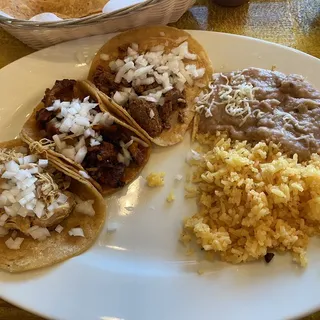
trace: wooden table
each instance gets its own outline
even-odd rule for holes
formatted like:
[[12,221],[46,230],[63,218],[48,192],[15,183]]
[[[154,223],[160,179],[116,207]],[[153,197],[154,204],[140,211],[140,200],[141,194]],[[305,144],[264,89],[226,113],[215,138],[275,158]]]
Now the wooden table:
[[[208,30],[239,34],[275,42],[295,48],[320,58],[320,0],[253,0],[243,6],[235,8],[225,8],[217,6],[210,0],[198,0],[197,2],[174,26],[185,29]],[[29,48],[0,29],[0,68],[34,51]],[[0,299],[0,320],[40,320],[41,318],[30,314],[5,302]],[[320,312],[305,319],[320,320]]]

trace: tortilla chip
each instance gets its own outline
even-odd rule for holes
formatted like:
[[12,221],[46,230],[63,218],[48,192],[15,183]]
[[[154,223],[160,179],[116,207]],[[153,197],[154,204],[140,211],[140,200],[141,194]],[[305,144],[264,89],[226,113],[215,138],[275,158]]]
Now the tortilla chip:
[[[33,152],[38,153],[46,152],[47,156],[54,159],[54,161],[60,162],[60,165],[64,167],[69,173],[73,172],[78,175],[80,171],[86,171],[81,164],[78,163],[53,150],[50,144],[43,143],[43,137],[36,121],[36,112],[44,107],[42,101],[33,111],[21,130],[20,136],[23,141],[27,143]],[[100,97],[97,92],[93,87],[93,86],[84,81],[77,81],[76,87],[77,95],[82,101],[87,96],[91,96],[97,100],[101,110],[103,113],[106,109],[102,102]],[[150,156],[151,150],[149,146],[147,154],[142,165],[138,166],[127,167],[125,170],[124,180],[125,178],[125,184],[128,184],[136,178],[146,164]],[[114,122],[119,125],[131,131],[133,135],[138,137],[150,146],[150,143],[140,131],[130,126],[126,123],[116,118],[115,117]],[[101,185],[90,177],[89,181],[100,191],[102,195],[107,195],[116,192],[120,188],[113,188]]]
[[[101,230],[105,220],[106,214],[106,205],[104,200],[97,190],[87,181],[79,175],[74,173],[69,174],[59,162],[54,162],[49,159],[51,165],[73,179],[69,190],[78,196],[83,200],[94,200],[95,215],[93,217],[73,212],[63,221],[59,224],[64,228],[60,234],[54,231],[51,232],[51,236],[44,241],[40,241],[21,235],[24,239],[19,250],[12,250],[6,247],[5,241],[10,237],[10,234],[0,239],[0,269],[10,272],[20,272],[50,266],[80,254],[89,248],[95,241]],[[6,148],[15,149],[25,145],[20,139],[0,143],[0,148]],[[69,229],[80,226],[84,231],[85,237],[73,237],[68,234]]]
[[[210,59],[202,46],[187,32],[175,28],[163,26],[156,26],[150,27],[148,26],[124,32],[109,40],[97,53],[92,63],[87,80],[92,81],[97,66],[101,65],[106,69],[110,70],[109,65],[110,61],[118,59],[118,48],[124,45],[134,43],[139,44],[139,53],[149,51],[152,47],[160,45],[165,46],[165,52],[169,52],[173,48],[179,46],[183,41],[188,41],[189,47],[189,51],[198,55],[198,59],[190,62],[197,65],[197,68],[206,68],[205,74],[200,80],[195,80],[206,85],[211,79],[213,71]],[[99,91],[101,98],[109,112],[114,114],[142,132],[150,141],[160,146],[166,146],[173,145],[183,140],[185,134],[195,114],[195,107],[194,100],[201,92],[202,88],[195,86],[192,87],[188,86],[185,89],[186,93],[187,107],[184,111],[185,113],[185,123],[178,123],[178,112],[174,113],[170,121],[172,127],[168,130],[165,129],[158,137],[153,138],[144,130],[136,122],[125,109],[114,102],[110,97]],[[107,55],[109,58],[107,61],[101,58],[101,54]]]
[[91,15],[91,14],[100,13],[108,0],[66,0],[62,1],[52,0],[0,0],[0,10],[12,16],[17,19],[29,20],[32,17],[38,14],[46,12],[50,12],[55,14],[61,18],[79,18]]

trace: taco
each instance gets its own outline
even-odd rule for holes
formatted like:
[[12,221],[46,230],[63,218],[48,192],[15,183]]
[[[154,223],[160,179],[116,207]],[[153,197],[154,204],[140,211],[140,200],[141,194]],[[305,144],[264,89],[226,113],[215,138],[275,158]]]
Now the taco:
[[46,149],[48,154],[60,160],[64,167],[81,175],[88,180],[104,195],[114,192],[130,182],[137,176],[149,159],[150,151],[150,142],[137,130],[113,116],[106,111],[96,90],[85,82],[65,79],[56,82],[52,88],[46,90],[43,100],[35,109],[23,127],[20,135],[22,139],[30,145],[31,150]]
[[142,132],[149,140],[158,145],[165,146],[176,144],[182,140],[194,116],[194,99],[201,93],[201,88],[209,82],[213,71],[210,60],[202,46],[185,31],[165,26],[149,26],[121,33],[110,40],[99,50],[92,63],[88,78],[100,91],[100,95],[108,110]]
[[0,184],[0,269],[11,272],[19,272],[49,266],[65,260],[81,253],[90,247],[97,237],[105,221],[106,207],[104,200],[100,194],[88,181],[72,171],[65,170],[55,158],[46,157],[45,151],[40,155],[33,154],[21,140],[16,140],[0,143],[0,169],[1,173]]

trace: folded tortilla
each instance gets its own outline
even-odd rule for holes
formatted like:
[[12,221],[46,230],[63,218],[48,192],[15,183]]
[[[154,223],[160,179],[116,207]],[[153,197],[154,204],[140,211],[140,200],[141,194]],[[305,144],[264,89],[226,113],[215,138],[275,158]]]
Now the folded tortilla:
[[[86,170],[82,165],[69,158],[57,151],[55,144],[47,139],[37,122],[36,117],[37,112],[45,107],[43,100],[34,110],[24,125],[20,134],[21,139],[29,145],[32,151],[37,152],[45,150],[49,156],[54,158],[61,163],[65,169],[76,174],[80,172],[86,172]],[[135,165],[132,163],[125,168],[123,179],[124,181],[124,185],[128,184],[136,178],[146,164],[150,156],[151,149],[150,147],[150,143],[141,132],[115,117],[114,118],[114,123],[129,132],[143,143],[144,143],[146,148],[143,162],[139,165]],[[93,86],[84,81],[77,81],[74,87],[73,93],[68,93],[64,92],[65,101],[70,101],[75,98],[82,100],[86,97],[89,96],[97,102],[101,111],[102,112],[107,113],[106,109],[97,92],[93,87]],[[87,172],[89,176],[88,181],[94,185],[103,195],[111,194],[122,187],[112,187],[101,184],[90,177],[90,172]]]
[[[151,48],[161,45],[165,47],[164,52],[168,53],[174,48],[178,47],[183,41],[188,41],[189,51],[197,55],[197,60],[187,60],[186,64],[193,63],[199,68],[205,68],[205,75],[198,80],[204,86],[210,81],[213,71],[211,62],[204,48],[187,32],[175,28],[164,26],[148,26],[124,32],[110,39],[97,53],[92,63],[88,76],[88,80],[94,84],[94,75],[98,66],[110,71],[109,63],[118,59],[119,53],[119,48],[124,45],[129,45],[133,43],[138,44],[139,48],[139,53],[150,51]],[[171,128],[163,130],[159,136],[152,137],[142,128],[139,125],[128,112],[125,108],[116,103],[103,92],[99,91],[102,100],[108,111],[119,117],[141,132],[151,141],[157,145],[162,146],[174,145],[182,140],[192,121],[195,113],[195,107],[194,100],[203,89],[195,85],[191,86],[187,85],[185,88],[187,107],[184,111],[184,123],[179,123],[177,111],[170,118]]]
[[[24,239],[19,250],[15,250],[9,249],[4,242],[11,237],[11,232],[4,237],[0,238],[0,269],[10,272],[20,272],[50,266],[80,254],[89,248],[95,241],[104,223],[106,215],[106,205],[104,200],[97,190],[85,179],[78,174],[66,170],[59,160],[53,158],[49,155],[47,158],[49,161],[49,165],[71,178],[71,182],[70,186],[67,190],[78,196],[82,200],[94,200],[93,207],[95,211],[94,216],[89,216],[84,214],[78,213],[73,209],[71,213],[59,224],[64,228],[62,232],[51,231],[51,236],[42,241],[34,240],[31,236],[27,236],[18,230],[18,237],[23,237]],[[27,147],[20,139],[9,141],[0,143],[0,149],[8,149],[20,152],[21,147]],[[84,233],[85,237],[75,237],[68,234],[69,229],[81,227]],[[47,153],[43,152],[41,155],[42,158],[46,157]],[[28,154],[31,154],[29,150]]]

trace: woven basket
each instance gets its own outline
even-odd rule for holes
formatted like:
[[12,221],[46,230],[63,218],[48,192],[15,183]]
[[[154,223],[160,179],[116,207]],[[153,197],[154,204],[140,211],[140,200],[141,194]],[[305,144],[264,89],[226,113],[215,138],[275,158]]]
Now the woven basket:
[[0,17],[0,26],[12,35],[29,46],[35,49],[39,49],[70,40],[94,35],[118,32],[141,26],[152,25],[165,25],[169,23],[175,22],[194,4],[195,0],[148,0],[144,2],[125,9],[110,13],[99,14],[79,19],[68,19],[56,22],[38,22],[4,18]]

